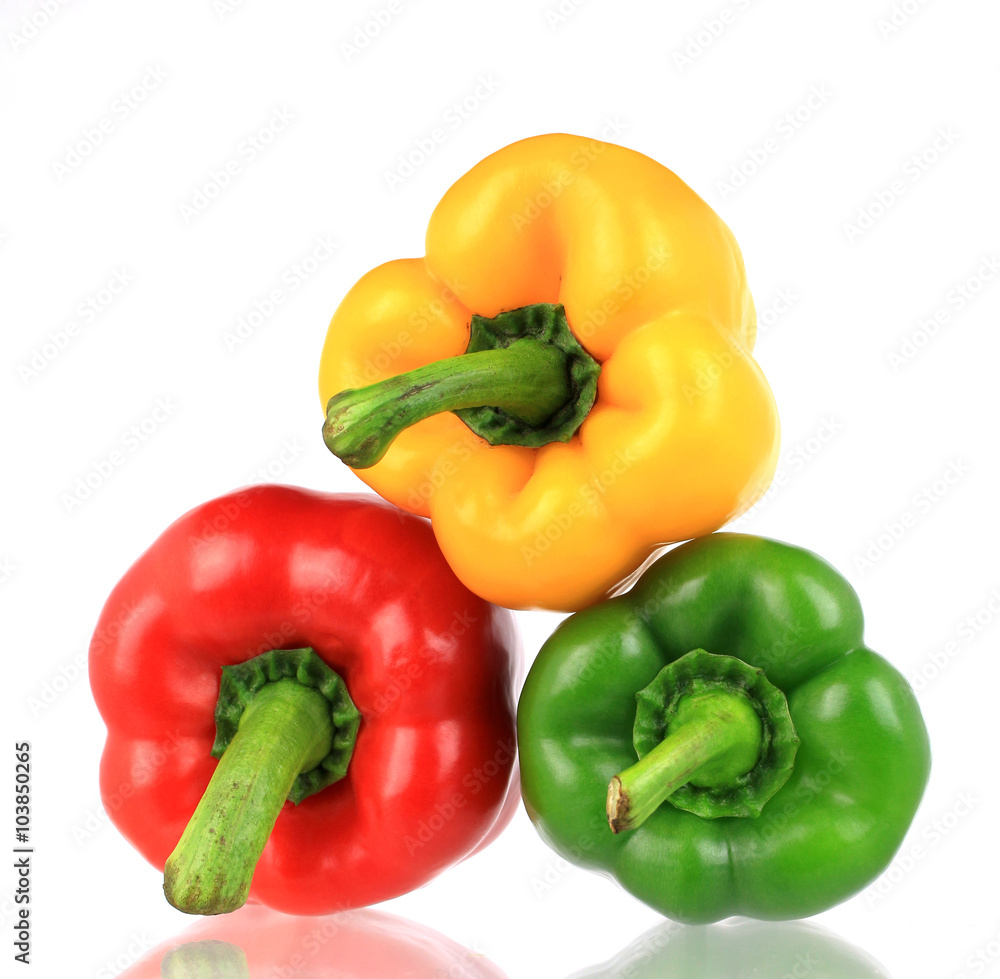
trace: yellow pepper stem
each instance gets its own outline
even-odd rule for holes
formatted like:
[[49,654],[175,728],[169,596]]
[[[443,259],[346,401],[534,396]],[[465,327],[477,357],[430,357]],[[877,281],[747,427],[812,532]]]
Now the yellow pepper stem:
[[402,429],[443,411],[454,411],[471,430],[492,445],[504,444],[537,447],[556,441],[570,441],[595,402],[600,366],[570,331],[563,306],[557,304],[539,303],[503,312],[492,318],[472,315],[469,343],[464,354],[428,364],[364,388],[344,390],[329,400],[323,438],[330,451],[355,469],[376,465]]
[[483,406],[498,408],[530,426],[540,426],[568,400],[570,389],[566,358],[560,350],[535,339],[523,338],[505,348],[469,353],[439,361],[363,388],[345,390],[329,400],[323,434],[328,449],[353,468],[367,468],[379,462],[401,430],[439,412]]

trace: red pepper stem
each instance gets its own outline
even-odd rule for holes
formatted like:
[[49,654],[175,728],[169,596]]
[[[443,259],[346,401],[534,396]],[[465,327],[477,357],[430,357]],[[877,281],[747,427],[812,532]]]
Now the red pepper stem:
[[164,868],[164,890],[170,905],[190,914],[220,914],[235,910],[246,902],[256,865],[298,775],[317,766],[331,750],[334,733],[329,702],[318,691],[287,678],[263,686],[242,714],[238,730],[223,755],[189,823]]
[[612,832],[617,833],[637,828],[676,790],[688,783],[710,787],[723,787],[756,766],[760,755],[762,740],[761,720],[745,695],[714,691],[686,698],[667,737],[634,765],[611,779],[607,799],[607,816]]
[[467,353],[432,363],[363,388],[344,390],[329,400],[323,434],[328,449],[353,468],[373,467],[385,454],[394,439],[409,426],[440,412],[487,406],[499,408],[530,425],[541,425],[566,403],[571,394],[566,355],[556,347],[536,339],[524,337],[506,347]]

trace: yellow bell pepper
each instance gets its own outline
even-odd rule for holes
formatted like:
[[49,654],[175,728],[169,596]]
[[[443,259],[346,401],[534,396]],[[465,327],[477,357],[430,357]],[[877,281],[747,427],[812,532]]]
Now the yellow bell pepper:
[[324,440],[375,491],[404,510],[430,517],[439,544],[455,572],[472,591],[495,603],[514,608],[579,609],[608,595],[661,545],[710,533],[754,504],[773,478],[779,443],[777,412],[769,386],[752,356],[757,320],[738,245],[720,217],[671,171],[635,150],[572,135],[544,135],[517,142],[484,159],[450,188],[431,215],[424,258],[389,261],[363,276],[343,299],[330,324],[320,364],[320,394],[327,411]]

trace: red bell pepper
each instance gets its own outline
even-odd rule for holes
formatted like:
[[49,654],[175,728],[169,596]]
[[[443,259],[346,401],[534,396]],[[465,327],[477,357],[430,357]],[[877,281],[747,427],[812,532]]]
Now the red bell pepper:
[[268,485],[244,490],[197,507],[170,526],[124,575],[104,607],[90,652],[90,684],[109,731],[101,767],[101,793],[112,821],[152,864],[164,867],[167,900],[188,913],[225,913],[251,898],[283,912],[320,914],[386,900],[417,887],[494,838],[516,808],[514,689],[521,654],[511,614],[475,596],[456,579],[439,551],[428,523],[368,497],[333,496]]

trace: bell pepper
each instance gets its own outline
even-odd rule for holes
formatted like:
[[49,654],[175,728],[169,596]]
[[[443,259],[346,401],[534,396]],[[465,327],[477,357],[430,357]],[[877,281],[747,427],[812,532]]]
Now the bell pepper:
[[122,975],[121,979],[298,979],[447,979],[505,979],[499,969],[486,959],[425,926],[386,913],[368,910],[317,917],[289,917],[259,906],[248,906],[222,919],[202,919],[177,938],[156,947]]
[[686,922],[710,922],[736,914],[767,919],[799,918],[819,913],[859,891],[887,867],[909,828],[929,777],[930,755],[926,730],[912,690],[891,664],[863,645],[863,614],[855,591],[829,564],[806,550],[758,537],[723,532],[680,545],[656,561],[628,593],[567,618],[544,645],[529,671],[517,712],[524,805],[541,836],[567,859],[612,875],[634,896],[669,917]]
[[233,910],[248,898],[289,913],[318,914],[382,901],[413,889],[487,843],[505,826],[515,805],[514,688],[520,653],[512,616],[470,593],[449,570],[426,523],[372,498],[330,496],[282,486],[259,486],[234,493],[195,508],[170,526],[122,577],[103,609],[90,653],[90,681],[109,732],[101,764],[101,790],[110,819],[151,863],[164,869],[168,901],[188,913],[216,914]]
[[891,979],[881,966],[865,953],[822,928],[806,923],[740,921],[706,928],[690,929],[669,922],[660,925],[644,934],[605,966],[574,973],[570,979],[659,979],[666,976],[682,979],[806,979]]
[[671,171],[635,150],[571,135],[544,135],[516,142],[479,163],[448,190],[430,217],[424,258],[389,261],[363,276],[342,301],[330,324],[319,370],[326,445],[378,493],[404,509],[431,518],[438,542],[458,577],[477,594],[509,608],[578,609],[607,595],[660,545],[711,532],[750,507],[769,486],[778,456],[778,420],[772,394],[752,355],[757,321],[738,244],[715,212]]

